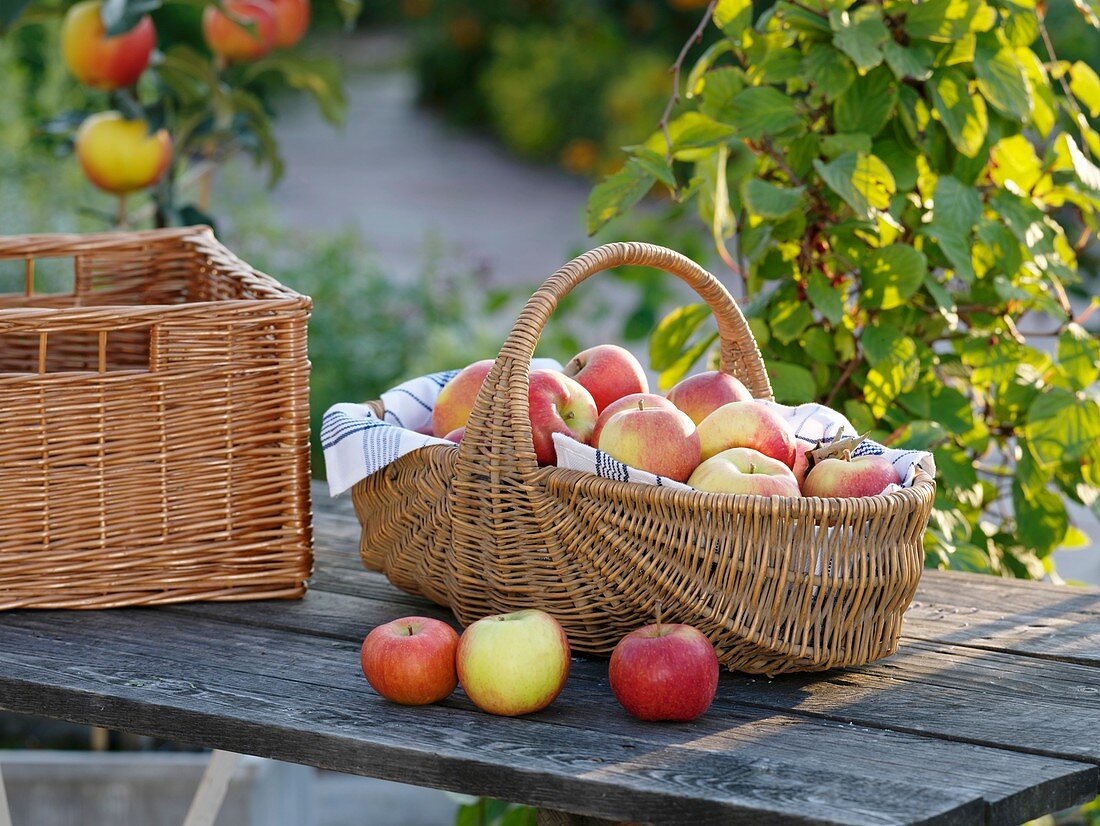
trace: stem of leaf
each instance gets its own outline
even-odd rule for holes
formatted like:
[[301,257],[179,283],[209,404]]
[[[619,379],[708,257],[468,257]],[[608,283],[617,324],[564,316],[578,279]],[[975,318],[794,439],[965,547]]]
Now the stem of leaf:
[[673,109],[680,100],[680,86],[683,63],[692,46],[701,40],[707,24],[712,18],[718,0],[710,0],[699,23],[692,34],[684,44],[670,70],[673,76],[673,91],[667,103],[659,121],[659,126],[665,138],[666,144],[666,159],[671,160],[672,152],[672,141],[668,126]]

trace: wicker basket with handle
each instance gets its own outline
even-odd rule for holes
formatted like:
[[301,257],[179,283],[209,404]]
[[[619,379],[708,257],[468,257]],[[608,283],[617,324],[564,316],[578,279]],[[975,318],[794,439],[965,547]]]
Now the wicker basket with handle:
[[608,653],[624,633],[651,621],[659,604],[667,621],[690,623],[707,633],[728,669],[768,674],[862,664],[888,655],[896,649],[903,613],[916,589],[923,562],[922,537],[934,497],[934,480],[920,471],[913,486],[891,494],[855,499],[785,498],[683,491],[610,480],[578,471],[536,465],[528,416],[529,363],[544,326],[558,302],[579,283],[610,266],[646,265],[665,270],[690,284],[711,307],[720,330],[720,368],[740,378],[757,398],[771,398],[770,384],[757,347],[737,304],[713,276],[674,251],[642,243],[615,243],[588,252],[561,268],[534,294],[520,314],[480,392],[460,446],[431,446],[406,455],[356,485],[352,495],[362,525],[361,554],[366,567],[382,571],[399,587],[449,606],[464,625],[490,613],[538,606],[561,620],[576,650]]
[[[0,608],[92,608],[209,599],[234,600],[300,596],[311,569],[307,328],[311,301],[249,267],[220,244],[206,226],[179,229],[86,235],[37,235],[0,238],[0,269],[8,292],[0,295]],[[42,260],[60,258],[73,279],[71,291],[42,294],[36,285]]]

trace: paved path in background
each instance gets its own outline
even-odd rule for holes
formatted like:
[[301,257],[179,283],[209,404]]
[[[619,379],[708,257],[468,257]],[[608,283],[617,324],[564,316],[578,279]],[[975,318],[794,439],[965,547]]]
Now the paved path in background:
[[[535,285],[563,263],[570,251],[586,243],[581,220],[589,185],[553,169],[518,162],[486,138],[448,127],[440,118],[415,106],[415,78],[400,66],[401,42],[386,38],[367,37],[341,42],[342,57],[359,67],[350,78],[347,124],[338,131],[321,122],[308,102],[280,117],[276,131],[286,158],[286,174],[271,198],[279,215],[295,227],[331,232],[350,226],[357,228],[374,250],[381,264],[397,279],[413,278],[424,262],[426,241],[465,266],[485,270],[494,284]],[[1075,522],[1092,537],[1093,547],[1082,552],[1061,552],[1055,557],[1062,577],[1100,584],[1100,523],[1084,508],[1071,509]]]

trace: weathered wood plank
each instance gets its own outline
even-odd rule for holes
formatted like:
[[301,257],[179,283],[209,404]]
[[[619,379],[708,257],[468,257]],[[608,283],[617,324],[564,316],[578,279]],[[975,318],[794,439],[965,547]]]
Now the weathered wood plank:
[[[5,662],[0,678],[0,707],[97,724],[361,774],[488,795],[593,816],[658,823],[806,823],[981,823],[984,819],[982,800],[963,790],[925,786],[900,777],[887,785],[836,762],[809,773],[798,759],[768,759],[718,747],[695,726],[637,727],[639,736],[555,724],[542,714],[519,722],[476,713],[461,694],[439,705],[413,710],[388,704],[368,689],[358,672],[355,644],[173,615],[171,624],[158,620],[168,612],[123,610],[103,614],[10,613],[0,630]],[[556,706],[570,714],[571,702],[564,696]]]
[[[1062,806],[1057,797],[1086,799],[1097,792],[1098,772],[1058,763],[1031,763],[1042,758],[997,751],[995,759],[985,748],[830,722],[823,731],[807,724],[812,720],[729,702],[725,686],[737,677],[725,676],[711,712],[695,724],[701,749],[743,750],[760,760],[800,759],[809,775],[839,763],[887,786],[899,777],[936,787],[945,786],[971,791],[989,803],[989,823],[1015,824]],[[413,606],[313,590],[296,610],[274,611],[263,603],[225,605],[199,604],[172,607],[171,612],[254,625],[330,635],[356,644],[372,626],[407,613],[424,613],[453,622],[449,614],[427,603]],[[557,724],[590,729],[596,720],[601,730],[652,740],[664,737],[669,727],[640,725],[627,717],[615,704],[606,681],[606,663],[590,658],[575,658],[566,695],[540,717]],[[364,572],[360,576],[375,580],[380,593],[393,588],[381,578]]]

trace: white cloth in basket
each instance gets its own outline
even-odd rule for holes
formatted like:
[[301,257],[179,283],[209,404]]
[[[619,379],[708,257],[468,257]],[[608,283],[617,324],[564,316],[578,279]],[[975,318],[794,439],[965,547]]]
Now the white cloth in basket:
[[[451,370],[410,380],[383,394],[381,400],[385,409],[385,419],[380,419],[366,405],[345,403],[335,405],[324,414],[321,435],[330,494],[335,496],[404,455],[425,446],[452,443],[429,435],[432,408],[441,389],[459,371]],[[558,466],[590,472],[602,477],[689,490],[687,485],[627,466],[601,451],[560,434],[554,434]],[[852,436],[857,432],[841,413],[814,402],[792,407],[763,401],[788,421],[797,439],[812,444],[819,440],[829,442],[843,435]],[[881,455],[894,465],[904,488],[912,484],[918,467],[935,476],[935,461],[929,452],[891,449],[869,439],[858,446],[853,455]],[[533,359],[532,369],[561,369],[560,363],[550,359]]]

